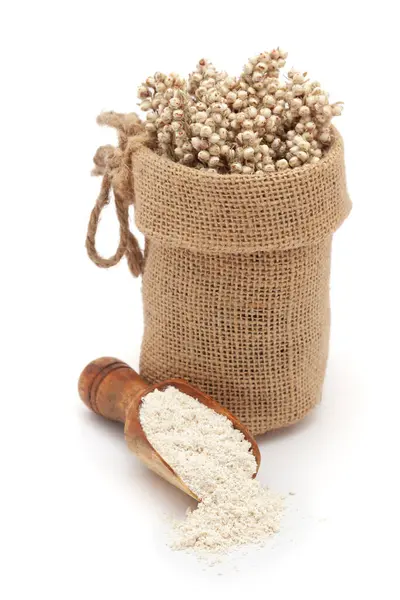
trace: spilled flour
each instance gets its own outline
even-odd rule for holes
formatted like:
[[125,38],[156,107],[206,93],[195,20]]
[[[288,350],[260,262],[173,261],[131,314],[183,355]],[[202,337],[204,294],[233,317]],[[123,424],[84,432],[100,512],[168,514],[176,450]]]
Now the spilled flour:
[[143,399],[140,412],[141,424],[151,444],[187,485],[201,500],[196,509],[187,511],[185,521],[174,521],[174,539],[171,545],[175,549],[195,550],[199,555],[222,553],[250,543],[261,543],[269,536],[278,531],[283,505],[282,497],[271,492],[252,477],[256,470],[256,460],[251,451],[251,445],[228,419],[205,406],[195,399],[173,387],[169,387],[164,391],[154,390]]

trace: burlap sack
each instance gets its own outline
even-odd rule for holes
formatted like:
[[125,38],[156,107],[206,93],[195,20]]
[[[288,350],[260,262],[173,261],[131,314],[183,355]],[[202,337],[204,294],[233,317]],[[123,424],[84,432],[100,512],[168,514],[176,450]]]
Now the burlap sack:
[[224,175],[202,172],[172,162],[157,155],[148,148],[140,147],[131,155],[136,223],[146,240],[143,281],[144,333],[141,351],[140,369],[142,376],[152,382],[172,377],[184,378],[219,401],[247,425],[255,435],[299,421],[320,399],[327,358],[330,326],[329,281],[332,234],[348,215],[351,206],[346,189],[342,140],[335,131],[335,140],[329,152],[318,164],[262,176]]

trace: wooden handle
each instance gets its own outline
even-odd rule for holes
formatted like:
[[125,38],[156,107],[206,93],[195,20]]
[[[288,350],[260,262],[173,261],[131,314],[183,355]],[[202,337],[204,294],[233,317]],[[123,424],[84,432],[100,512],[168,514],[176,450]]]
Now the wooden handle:
[[125,422],[126,413],[133,397],[140,395],[146,391],[149,385],[143,378],[124,362],[112,357],[104,357],[95,360],[88,364],[82,372],[79,379],[78,388],[81,399],[91,410],[111,420]]

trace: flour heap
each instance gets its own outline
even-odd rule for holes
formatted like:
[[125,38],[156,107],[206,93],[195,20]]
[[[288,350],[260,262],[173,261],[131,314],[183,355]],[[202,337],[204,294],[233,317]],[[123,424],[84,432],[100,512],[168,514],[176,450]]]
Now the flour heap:
[[173,387],[168,387],[165,391],[154,390],[143,399],[140,412],[141,424],[150,443],[201,501],[193,511],[188,509],[185,520],[174,522],[174,540],[171,545],[175,549],[193,550],[199,553],[222,553],[249,543],[260,543],[278,530],[283,506],[282,497],[271,492],[252,477],[258,468],[251,450],[251,445],[240,431],[234,428],[230,420],[202,404],[197,400]]

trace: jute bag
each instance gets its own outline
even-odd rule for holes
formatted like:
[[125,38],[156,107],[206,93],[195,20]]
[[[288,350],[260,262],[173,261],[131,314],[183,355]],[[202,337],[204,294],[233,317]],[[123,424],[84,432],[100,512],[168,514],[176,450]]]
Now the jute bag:
[[[108,147],[108,160],[97,157],[98,172],[105,173],[107,202],[109,187],[113,185],[117,208],[127,216],[127,203],[135,201],[135,222],[146,239],[144,261],[136,242],[122,222],[119,255],[126,254],[133,274],[143,273],[144,332],[140,362],[141,375],[152,382],[176,376],[186,379],[222,403],[256,434],[299,421],[320,399],[328,352],[330,322],[329,283],[332,235],[349,213],[351,206],[346,189],[342,139],[335,130],[332,148],[318,164],[265,175],[219,175],[186,167],[159,156],[144,144],[137,120],[130,124],[120,115],[100,119],[119,128],[120,148],[113,151]],[[95,254],[94,231],[103,202],[100,195],[89,230],[88,251],[98,264],[104,259]]]

